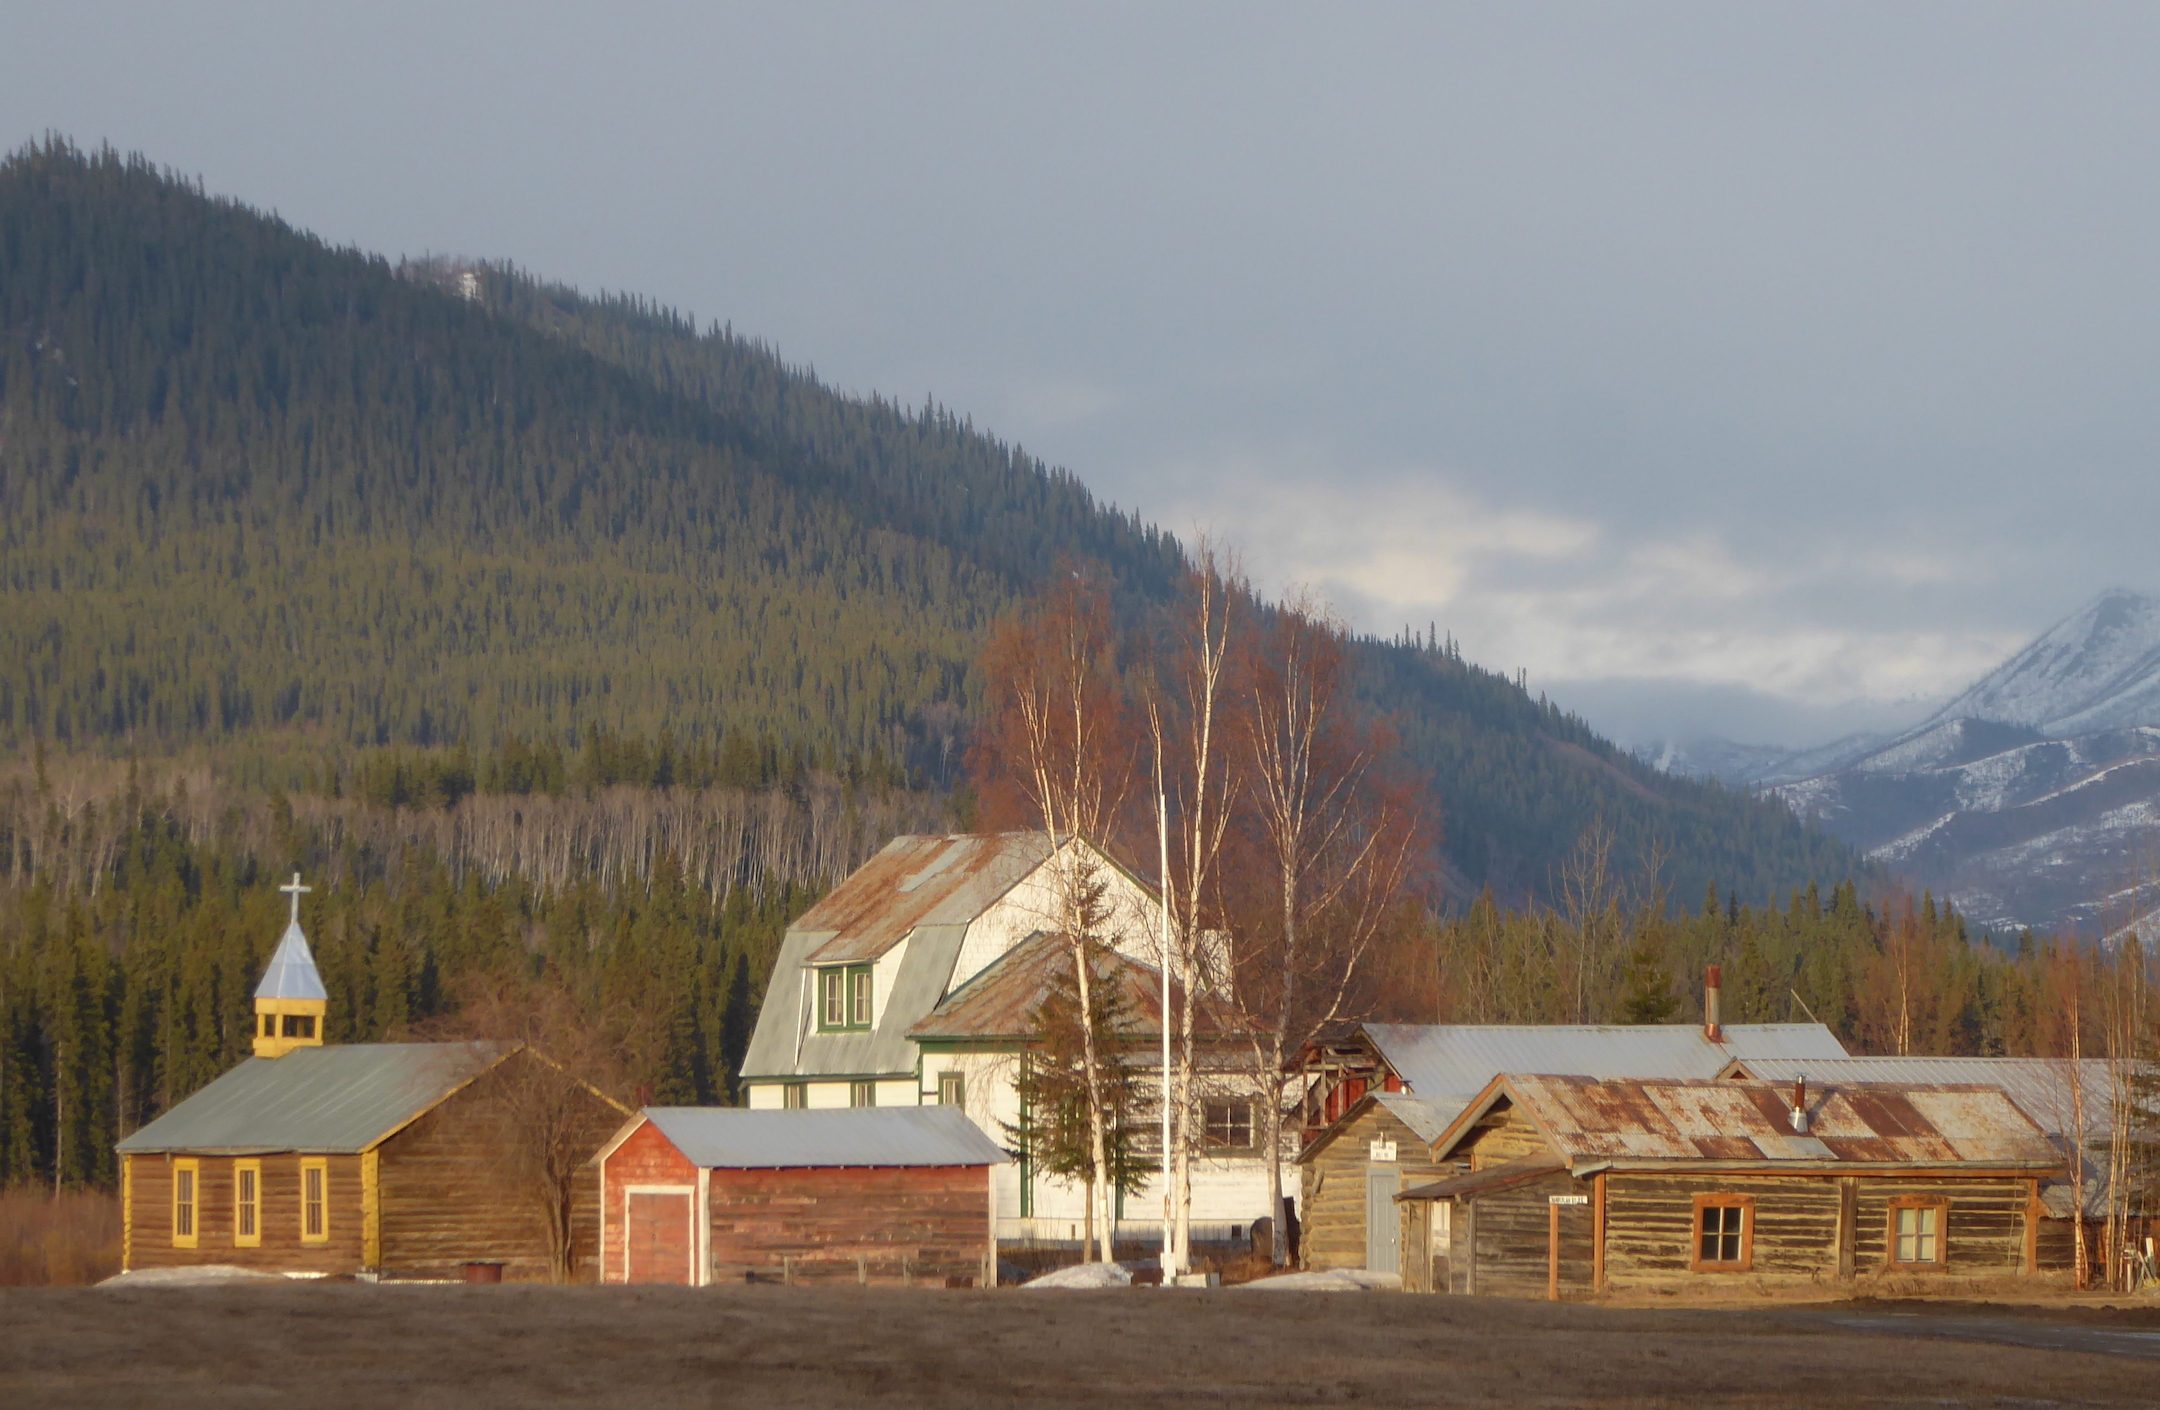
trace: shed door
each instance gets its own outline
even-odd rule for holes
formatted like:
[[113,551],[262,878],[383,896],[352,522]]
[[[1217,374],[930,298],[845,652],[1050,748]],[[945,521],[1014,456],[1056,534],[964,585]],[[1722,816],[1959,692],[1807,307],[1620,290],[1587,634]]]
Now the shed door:
[[1394,1196],[1399,1190],[1399,1168],[1393,1164],[1381,1164],[1368,1167],[1366,1187],[1366,1268],[1371,1272],[1399,1273],[1400,1215]]
[[691,1193],[631,1191],[627,1197],[626,1229],[627,1247],[627,1282],[693,1285],[694,1236]]

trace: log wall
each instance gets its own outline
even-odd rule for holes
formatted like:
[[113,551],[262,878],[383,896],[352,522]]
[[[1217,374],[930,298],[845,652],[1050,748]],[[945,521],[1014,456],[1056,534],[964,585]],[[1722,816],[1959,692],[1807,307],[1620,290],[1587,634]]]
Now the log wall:
[[[550,1277],[540,1192],[532,1181],[520,1178],[516,1161],[505,1158],[503,1084],[558,1080],[566,1086],[577,1115],[569,1143],[582,1163],[622,1126],[626,1113],[522,1050],[486,1072],[379,1146],[380,1258],[386,1275],[450,1277],[467,1261],[501,1262],[505,1280],[542,1281]],[[597,1173],[582,1169],[576,1178],[572,1209],[573,1282],[596,1278]]]
[[1376,1104],[1339,1129],[1301,1165],[1302,1197],[1299,1213],[1303,1223],[1301,1254],[1309,1269],[1363,1268],[1366,1256],[1366,1171],[1370,1168],[1369,1143],[1378,1138],[1396,1142],[1401,1187],[1406,1188],[1461,1172],[1453,1166],[1434,1163],[1427,1144],[1399,1118]]
[[[1573,1179],[1565,1172],[1557,1172],[1457,1201],[1451,1224],[1449,1291],[1489,1295],[1544,1298],[1548,1291],[1552,1196],[1588,1195],[1591,1182]],[[1560,1291],[1563,1298],[1592,1292],[1594,1257],[1592,1207],[1585,1205],[1560,1205]]]
[[[301,1157],[292,1153],[251,1157],[261,1164],[260,1245],[246,1248],[235,1243],[236,1212],[233,1156],[128,1154],[125,1267],[140,1269],[226,1264],[268,1271],[351,1275],[362,1267],[362,1186],[359,1155],[331,1156],[326,1158],[327,1243],[301,1243]],[[195,1159],[198,1165],[197,1236],[193,1249],[172,1246],[172,1168],[175,1159]]]

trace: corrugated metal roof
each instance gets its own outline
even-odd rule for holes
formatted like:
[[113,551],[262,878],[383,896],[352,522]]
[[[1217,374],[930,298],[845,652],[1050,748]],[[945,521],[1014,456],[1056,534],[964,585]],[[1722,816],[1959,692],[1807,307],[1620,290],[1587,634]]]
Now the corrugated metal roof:
[[820,965],[869,962],[884,954],[919,925],[966,925],[1047,859],[1051,850],[1046,833],[1019,833],[897,837],[791,926],[791,930],[825,937],[808,962]]
[[642,1113],[697,1167],[728,1169],[846,1167],[980,1166],[1006,1163],[1009,1156],[957,1107],[860,1108],[825,1110],[757,1110],[699,1107],[654,1107]]
[[1371,1094],[1377,1103],[1400,1119],[1427,1144],[1438,1140],[1465,1103],[1434,1103],[1406,1093],[1389,1093],[1384,1091]]
[[[2033,1058],[1905,1056],[1860,1056],[1829,1060],[1763,1056],[1738,1060],[1748,1075],[1765,1081],[1788,1082],[1803,1076],[1814,1082],[1872,1082],[1991,1085],[2002,1088],[2044,1131],[2063,1137],[2075,1124],[2069,1060]],[[2087,1058],[2075,1068],[2083,1094],[2086,1141],[2105,1141],[2112,1132],[2111,1082],[2106,1061]]]
[[885,996],[880,1024],[869,1032],[819,1033],[802,992],[807,957],[823,937],[791,930],[785,939],[741,1070],[745,1078],[909,1076],[917,1070],[917,1051],[907,1036],[910,1025],[933,1009],[947,989],[967,931],[964,925],[924,925],[915,929],[889,995]]
[[[1888,1083],[1809,1085],[1809,1127],[1804,1135],[1791,1129],[1789,1085],[1743,1080],[1597,1080],[1577,1075],[1516,1074],[1501,1077],[1480,1104],[1507,1098],[1572,1165],[1602,1162],[1785,1162],[1922,1165],[1988,1165],[2039,1169],[2060,1166],[2063,1157],[2041,1129],[2000,1090],[1991,1087]],[[1469,1130],[1468,1114],[1452,1129]]]
[[1383,1058],[1422,1104],[1420,1115],[1444,1128],[1502,1071],[1568,1072],[1591,1077],[1708,1078],[1718,1076],[1743,1054],[1821,1058],[1845,1056],[1845,1050],[1828,1028],[1818,1024],[1732,1025],[1723,1029],[1723,1043],[1710,1043],[1699,1025],[1405,1025],[1365,1024],[1360,1026]]
[[336,1154],[361,1152],[416,1118],[507,1054],[509,1046],[492,1043],[438,1043],[303,1047],[276,1059],[250,1058],[117,1144],[122,1154],[186,1151],[217,1153],[285,1152]]
[[[1060,934],[1038,931],[945,997],[932,1012],[909,1030],[910,1037],[983,1040],[1028,1037],[1034,1033],[1034,1017],[1060,973],[1069,973],[1069,944]],[[1104,954],[1104,970],[1120,987],[1127,1020],[1122,1031],[1132,1037],[1159,1037],[1161,1018],[1161,974],[1157,968],[1113,951]],[[1195,1031],[1218,1035],[1228,1027],[1218,1006],[1204,999]]]
[[1472,1195],[1506,1187],[1566,1169],[1566,1162],[1555,1153],[1541,1152],[1524,1156],[1474,1172],[1470,1172],[1402,1190],[1397,1196],[1398,1200],[1452,1198]]
[[1362,1027],[1388,1064],[1416,1095],[1438,1103],[1450,1098],[1466,1101],[1484,1089],[1497,1073],[1515,1071],[1573,1073],[1593,1077],[1716,1077],[1736,1058],[1763,1057],[1822,1058],[1846,1056],[1844,1048],[1827,1028],[1816,1024],[1733,1025],[1723,1029],[1723,1043],[1710,1043],[1699,1025],[1403,1025],[1367,1024]]
[[255,992],[257,999],[327,1000],[327,993],[299,922],[295,917],[284,933]]

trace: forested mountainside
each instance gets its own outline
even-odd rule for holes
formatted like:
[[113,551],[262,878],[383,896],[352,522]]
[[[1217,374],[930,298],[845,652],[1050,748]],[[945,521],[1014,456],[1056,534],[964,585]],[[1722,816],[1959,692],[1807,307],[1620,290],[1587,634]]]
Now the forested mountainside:
[[[575,754],[596,734],[724,756],[731,740],[801,767],[895,773],[934,792],[953,785],[987,623],[1025,598],[1063,556],[1106,565],[1136,615],[1172,594],[1184,561],[1173,538],[1096,501],[1080,483],[940,409],[838,395],[756,342],[629,299],[591,299],[500,267],[404,266],[341,249],[130,159],[44,143],[0,167],[0,743],[116,753],[212,748],[221,758],[287,761],[243,775],[284,787],[357,774],[362,750],[543,747]],[[1499,676],[1408,638],[1358,644],[1367,697],[1395,718],[1411,764],[1432,777],[1456,890],[1535,896],[1595,817],[1612,824],[1625,852],[1662,840],[1679,895],[1716,883],[1752,896],[1854,871],[1855,858],[1777,803],[1657,774]]]

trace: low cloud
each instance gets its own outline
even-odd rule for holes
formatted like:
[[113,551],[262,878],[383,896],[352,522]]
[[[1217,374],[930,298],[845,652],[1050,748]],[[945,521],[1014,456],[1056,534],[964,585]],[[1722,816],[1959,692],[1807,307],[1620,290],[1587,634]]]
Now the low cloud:
[[1180,466],[1171,479],[1185,485],[1238,487],[1179,503],[1183,518],[1240,547],[1255,580],[1275,591],[1312,586],[1356,627],[1381,634],[1438,623],[1481,665],[1528,674],[1532,687],[1579,699],[1592,720],[1629,737],[1654,734],[1644,710],[1663,688],[1675,704],[1671,728],[1717,732],[1716,711],[1730,711],[1725,728],[1772,742],[1801,743],[1851,720],[1878,722],[1919,710],[1990,668],[2024,641],[2020,630],[1900,625],[1874,607],[1883,593],[1957,580],[1975,570],[1939,556],[1868,549],[1764,552],[1701,527],[1646,541],[1625,528],[1495,502],[1432,470],[1353,471],[1310,451],[1267,457],[1244,452]]

